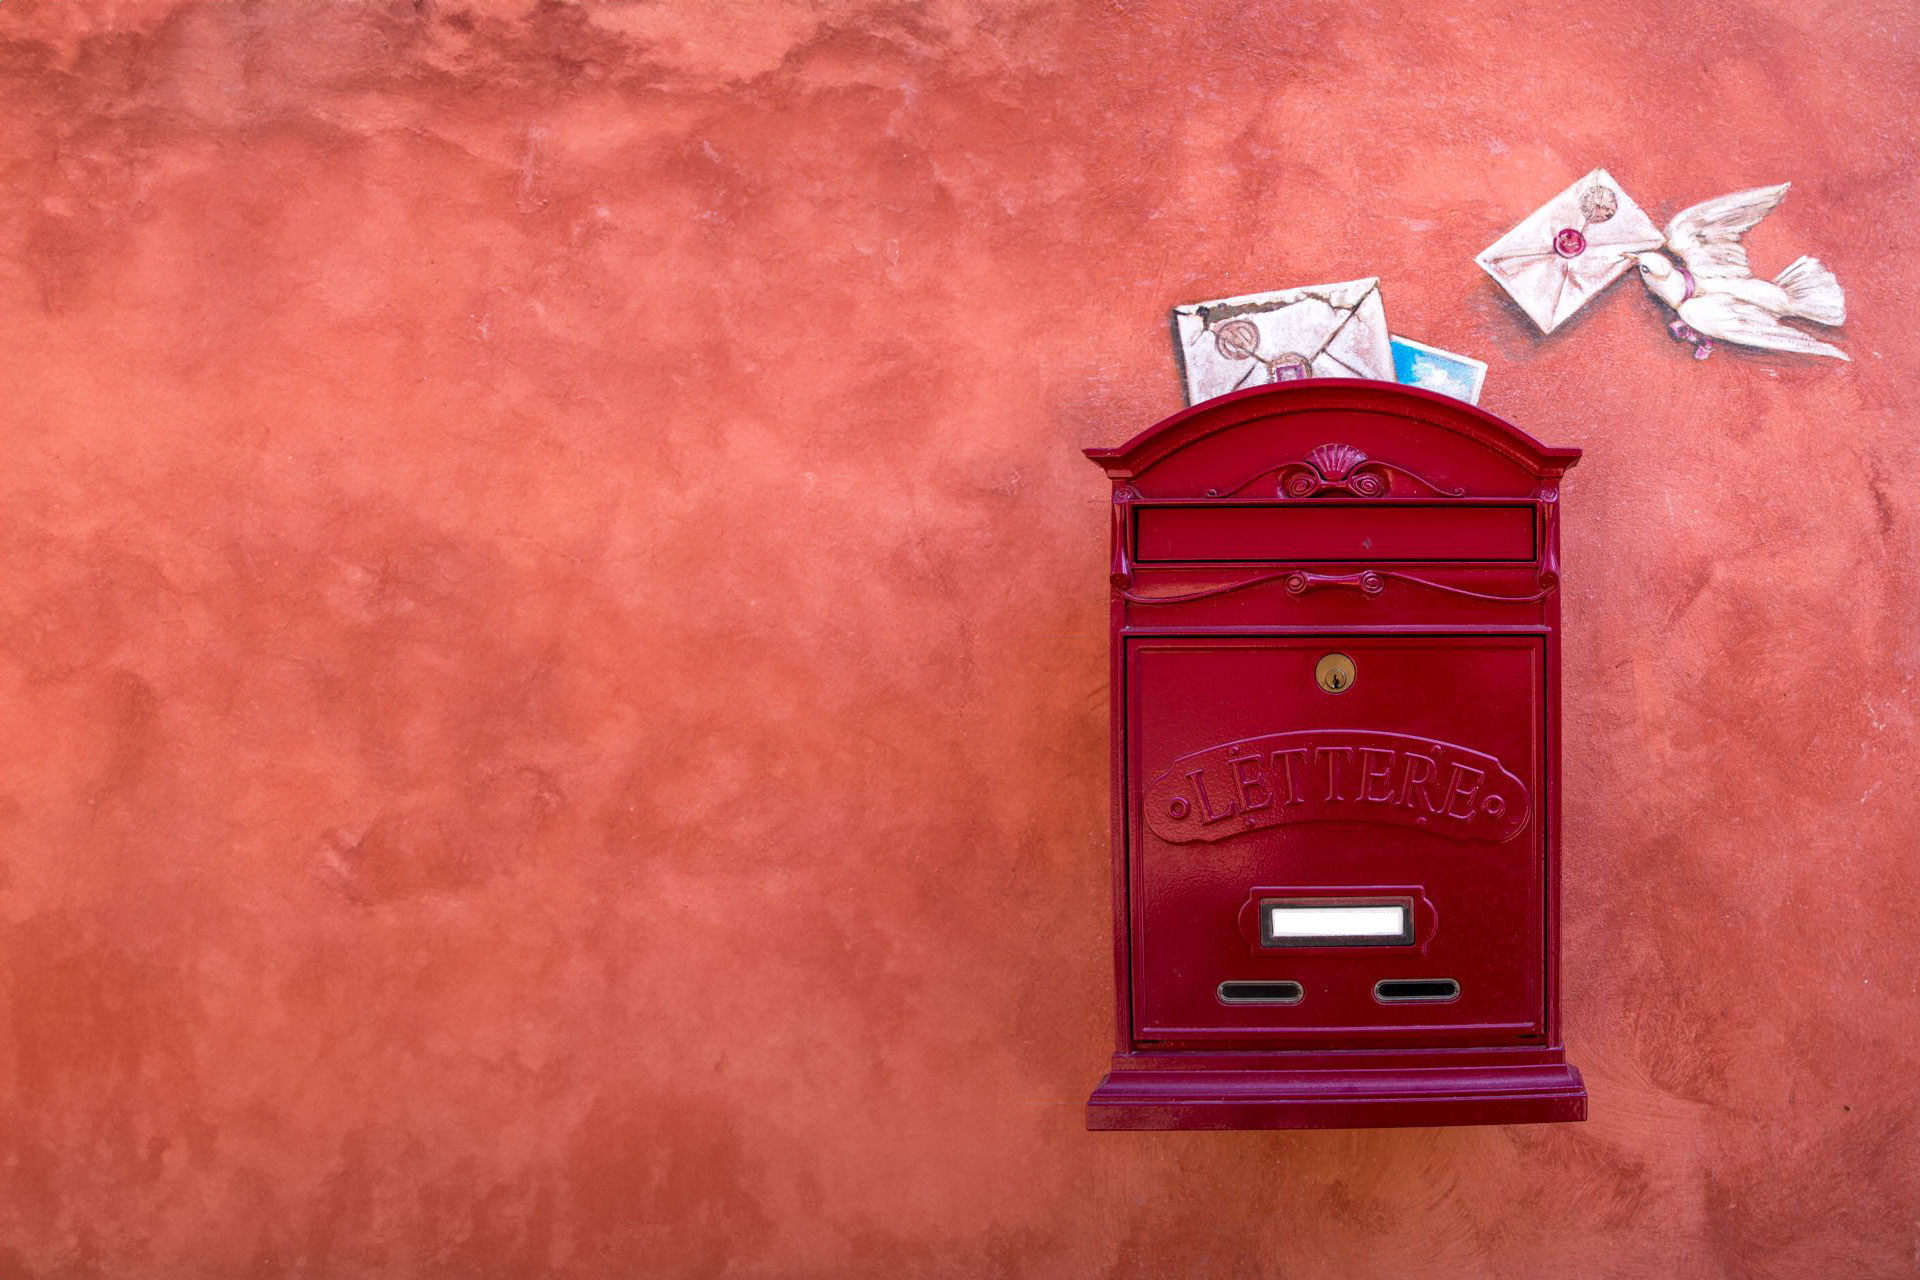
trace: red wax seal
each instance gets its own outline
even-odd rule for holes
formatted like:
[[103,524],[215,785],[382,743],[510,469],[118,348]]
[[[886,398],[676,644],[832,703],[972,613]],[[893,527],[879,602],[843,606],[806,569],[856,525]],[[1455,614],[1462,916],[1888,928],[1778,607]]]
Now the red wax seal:
[[1313,373],[1310,361],[1302,355],[1292,352],[1286,352],[1275,358],[1269,366],[1270,381],[1275,383],[1311,378]]
[[1574,258],[1583,253],[1587,246],[1586,238],[1581,231],[1570,227],[1562,229],[1555,233],[1552,242],[1555,253],[1564,258]]

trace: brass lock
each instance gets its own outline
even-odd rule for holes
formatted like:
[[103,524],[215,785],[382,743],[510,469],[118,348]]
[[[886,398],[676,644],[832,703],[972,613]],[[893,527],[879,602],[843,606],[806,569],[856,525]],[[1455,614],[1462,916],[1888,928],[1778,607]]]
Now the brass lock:
[[1355,678],[1355,665],[1349,656],[1339,653],[1329,653],[1321,658],[1315,667],[1315,677],[1320,689],[1331,694],[1342,693],[1352,686]]

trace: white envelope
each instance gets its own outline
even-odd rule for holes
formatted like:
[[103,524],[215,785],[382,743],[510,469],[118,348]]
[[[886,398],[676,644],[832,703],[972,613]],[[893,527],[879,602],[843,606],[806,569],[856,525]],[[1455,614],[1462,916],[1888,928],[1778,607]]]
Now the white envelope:
[[1309,377],[1352,377],[1395,381],[1394,366],[1377,277],[1341,283],[1303,287],[1174,307],[1173,315],[1188,404],[1194,404],[1245,387]]
[[1476,257],[1475,261],[1510,294],[1544,334],[1551,332],[1632,265],[1631,254],[1661,248],[1665,235],[1602,168],[1594,170],[1544,205]]

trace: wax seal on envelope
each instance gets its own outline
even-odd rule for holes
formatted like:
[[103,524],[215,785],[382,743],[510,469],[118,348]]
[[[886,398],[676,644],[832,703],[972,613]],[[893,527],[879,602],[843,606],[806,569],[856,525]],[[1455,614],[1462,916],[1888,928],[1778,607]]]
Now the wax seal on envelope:
[[1476,257],[1476,262],[1505,289],[1544,333],[1550,333],[1634,264],[1633,254],[1655,250],[1665,242],[1662,232],[1603,169],[1595,169],[1541,207]]
[[1378,279],[1372,277],[1335,284],[1307,286],[1175,307],[1173,317],[1189,405],[1247,387],[1313,377],[1394,379],[1394,366]]

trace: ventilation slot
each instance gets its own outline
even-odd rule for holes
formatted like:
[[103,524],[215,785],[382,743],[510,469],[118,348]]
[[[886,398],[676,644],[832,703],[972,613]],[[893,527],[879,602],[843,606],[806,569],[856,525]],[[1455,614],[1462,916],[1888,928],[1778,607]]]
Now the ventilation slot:
[[1383,980],[1376,983],[1374,989],[1375,999],[1383,1003],[1442,1003],[1457,999],[1460,993],[1459,982],[1449,979],[1424,979],[1420,980]]
[[1218,998],[1222,1004],[1237,1005],[1288,1005],[1300,1003],[1303,998],[1303,987],[1297,982],[1286,981],[1272,982],[1231,981],[1221,983],[1218,989]]

